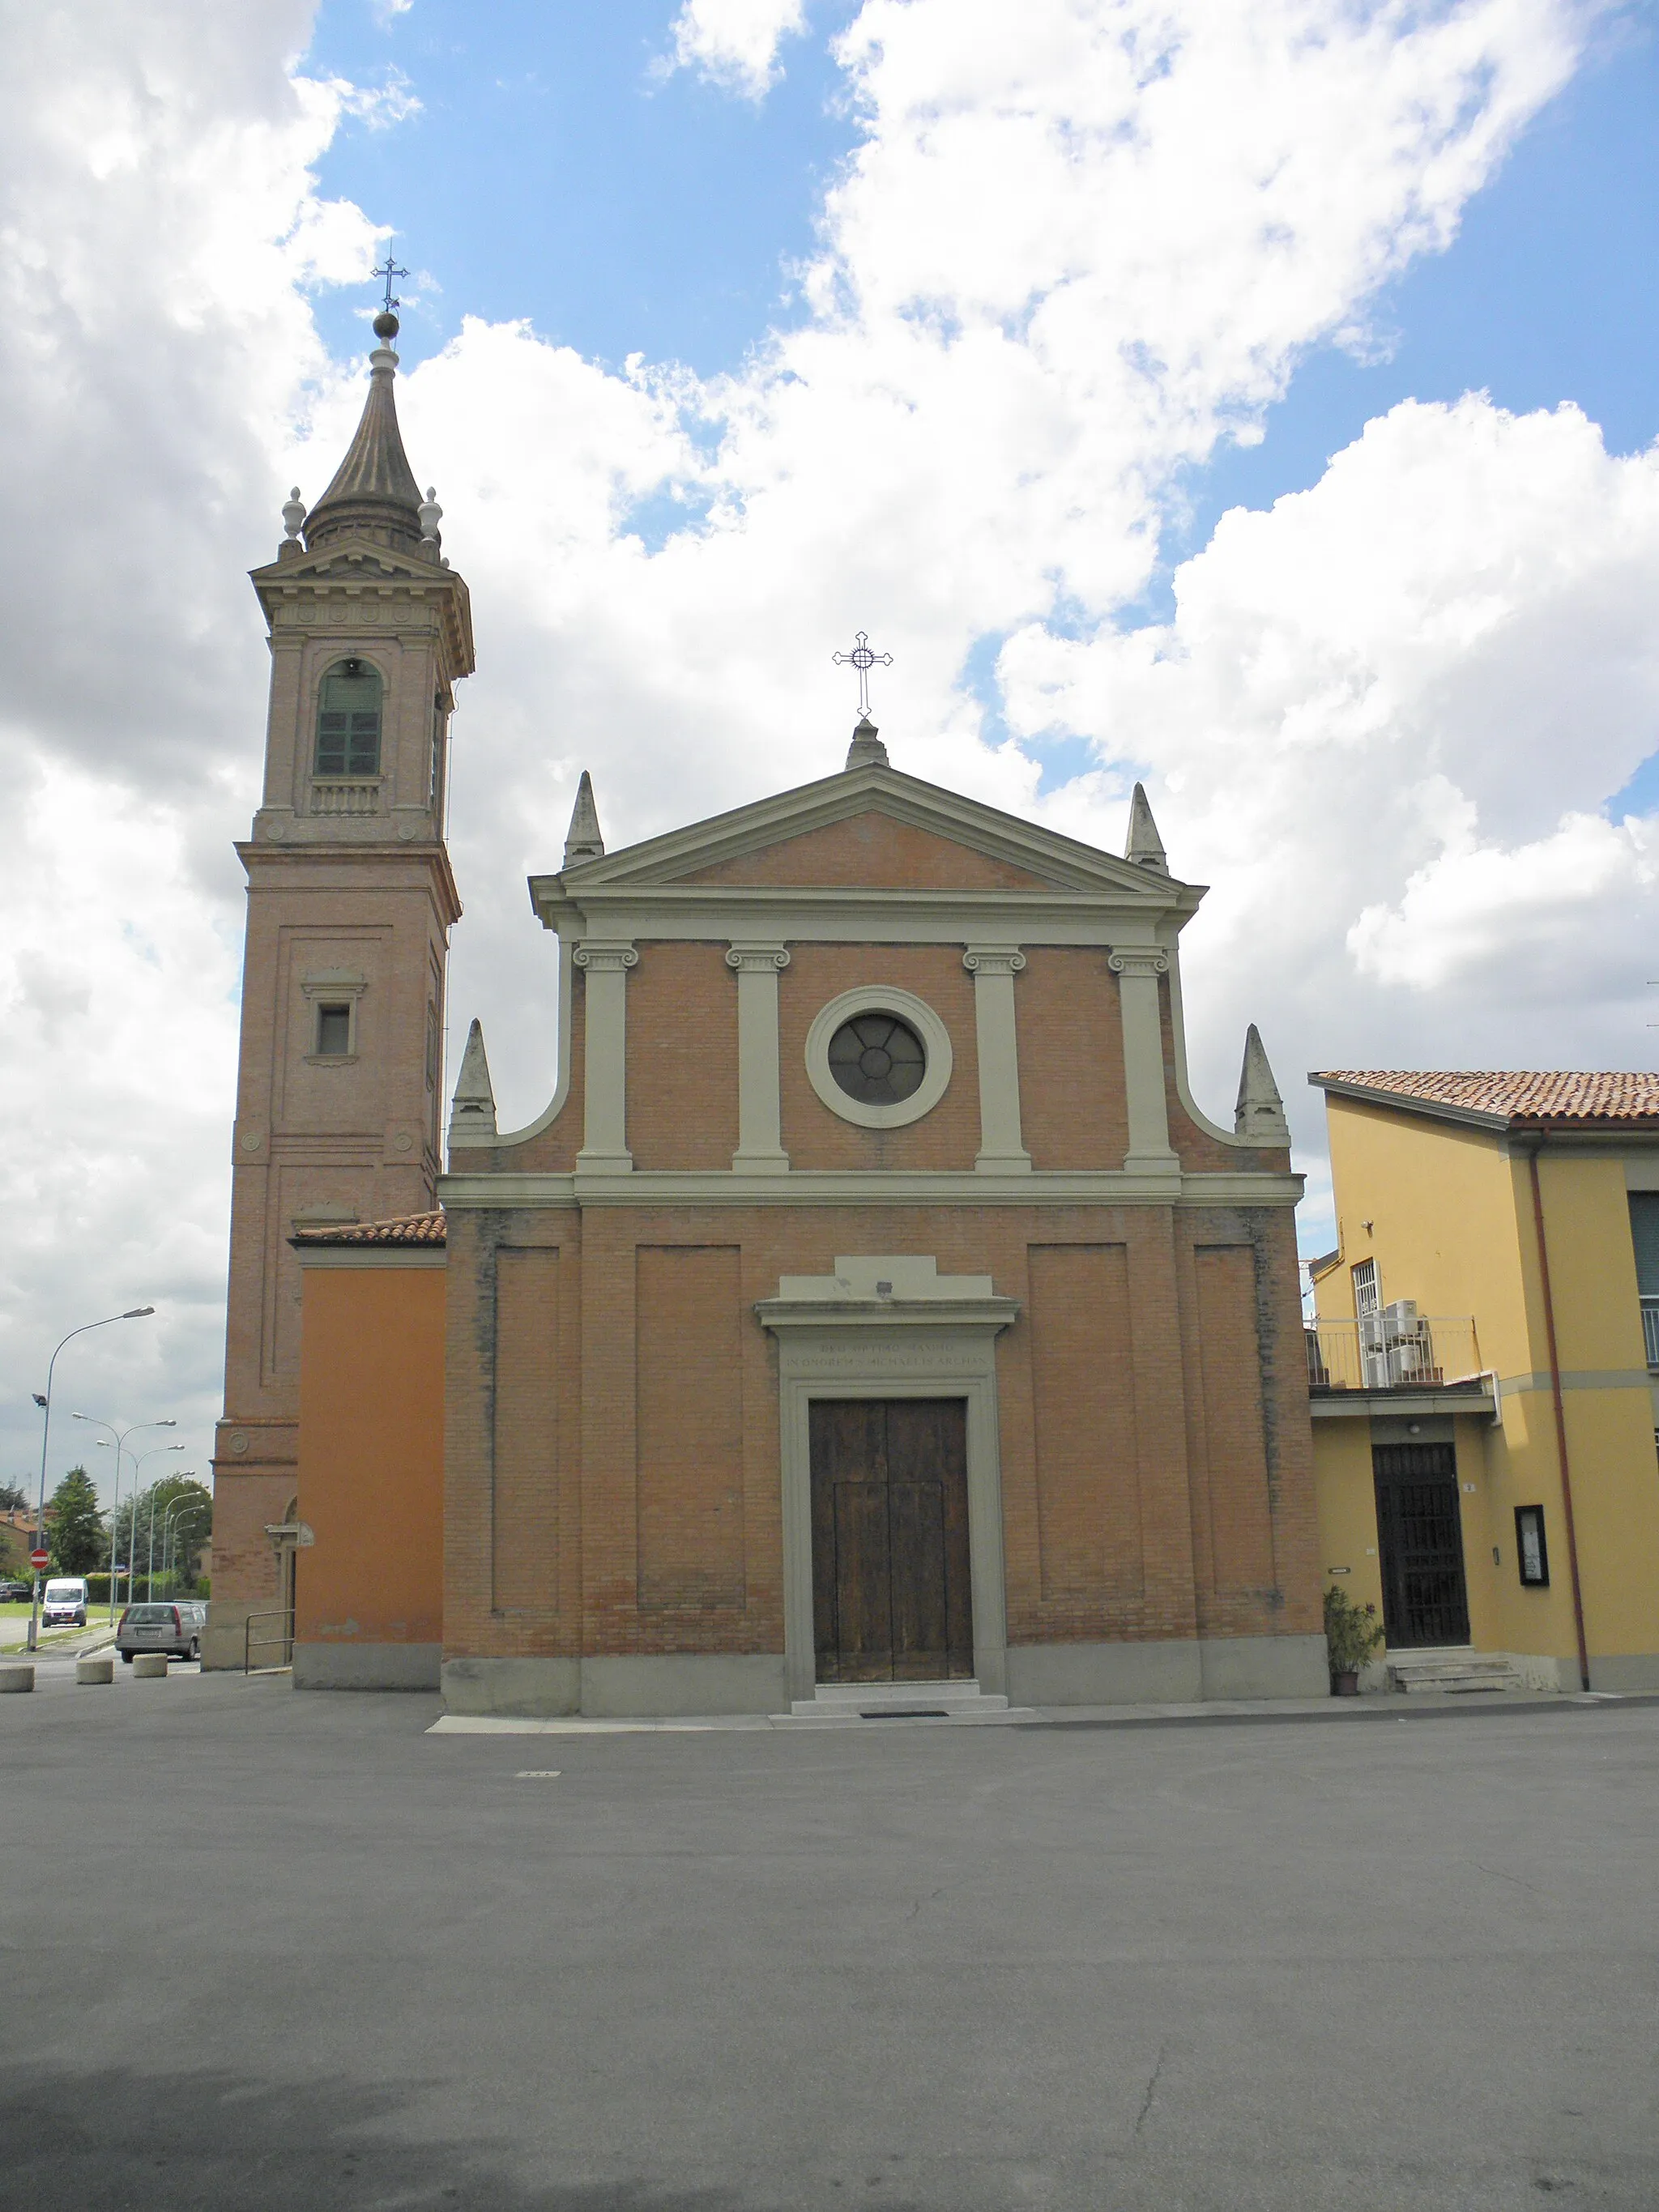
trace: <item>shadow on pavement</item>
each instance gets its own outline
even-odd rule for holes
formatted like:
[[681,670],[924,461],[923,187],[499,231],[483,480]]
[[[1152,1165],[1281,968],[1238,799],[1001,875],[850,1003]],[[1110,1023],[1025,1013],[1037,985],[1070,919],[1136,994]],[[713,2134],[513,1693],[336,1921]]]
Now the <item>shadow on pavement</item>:
[[728,2189],[667,2189],[629,2181],[562,2181],[556,2173],[529,2185],[506,2170],[488,2142],[412,2139],[398,2127],[422,2096],[422,2085],[357,2087],[339,2082],[257,2084],[225,2071],[160,2074],[112,2068],[77,2074],[12,2062],[0,2100],[0,2139],[7,2147],[3,2200],[21,2205],[86,2203],[114,2212],[351,2212],[392,2207],[404,2212],[776,2212],[785,2200],[733,2194]]

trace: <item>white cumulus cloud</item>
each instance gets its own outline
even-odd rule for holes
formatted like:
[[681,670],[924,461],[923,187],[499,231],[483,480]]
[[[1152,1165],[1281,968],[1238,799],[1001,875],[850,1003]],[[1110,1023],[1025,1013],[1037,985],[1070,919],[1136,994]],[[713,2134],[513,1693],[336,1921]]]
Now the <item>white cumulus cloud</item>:
[[806,28],[804,0],[684,0],[672,27],[673,50],[668,68],[690,68],[751,100],[762,99],[780,74],[778,50],[787,37],[802,33]]
[[1175,578],[1176,614],[1168,624],[1070,641],[1030,625],[1005,647],[1001,664],[1015,728],[1093,733],[1149,766],[1174,864],[1216,884],[1194,936],[1196,1004],[1265,988],[1301,1060],[1433,1063],[1644,1064],[1644,995],[1656,912],[1651,823],[1601,814],[1659,743],[1659,452],[1615,457],[1576,407],[1517,417],[1472,394],[1455,405],[1402,404],[1333,459],[1320,483],[1263,513],[1233,510]]

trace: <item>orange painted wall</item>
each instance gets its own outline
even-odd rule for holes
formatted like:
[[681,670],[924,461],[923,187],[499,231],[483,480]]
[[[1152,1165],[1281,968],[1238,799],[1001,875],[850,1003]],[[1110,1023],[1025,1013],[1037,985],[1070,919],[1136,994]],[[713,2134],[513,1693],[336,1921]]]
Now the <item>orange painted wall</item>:
[[298,1643],[434,1644],[441,1641],[443,1579],[443,1384],[446,1275],[442,1267],[312,1267],[303,1268],[299,1511],[315,1533],[315,1543],[297,1556],[295,1637]]

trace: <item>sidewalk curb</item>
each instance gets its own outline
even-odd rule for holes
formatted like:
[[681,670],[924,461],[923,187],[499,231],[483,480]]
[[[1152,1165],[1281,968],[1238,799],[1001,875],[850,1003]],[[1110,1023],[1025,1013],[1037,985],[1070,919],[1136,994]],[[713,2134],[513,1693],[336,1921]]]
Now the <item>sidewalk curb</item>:
[[1377,1703],[1333,1699],[1331,1710],[1182,1711],[1160,1714],[1139,1711],[1013,1723],[1021,1728],[1047,1727],[1076,1730],[1128,1729],[1451,1721],[1498,1714],[1506,1717],[1659,1707],[1659,1693],[1580,1693],[1526,1698],[1462,1697],[1433,1704],[1417,1698]]
[[[1093,1710],[1072,1714],[1063,1708],[1024,1709],[972,1719],[924,1715],[892,1717],[883,1721],[881,1733],[909,1727],[1086,1730],[1458,1720],[1499,1711],[1507,1717],[1577,1711],[1659,1706],[1659,1693],[1579,1693],[1533,1697],[1452,1696],[1431,1701],[1425,1698],[1330,1701],[1277,1709],[1266,1703],[1252,1707]],[[611,1717],[580,1716],[477,1716],[445,1713],[423,1729],[426,1735],[482,1738],[531,1735],[592,1736],[855,1731],[869,1734],[872,1728],[854,1718],[804,1723],[788,1716],[743,1715]]]

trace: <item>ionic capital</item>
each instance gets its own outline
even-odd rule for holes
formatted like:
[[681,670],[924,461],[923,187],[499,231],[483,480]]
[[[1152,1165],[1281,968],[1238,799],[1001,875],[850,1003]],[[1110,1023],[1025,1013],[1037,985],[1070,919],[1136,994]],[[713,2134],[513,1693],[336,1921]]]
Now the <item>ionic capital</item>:
[[975,975],[1015,975],[1027,966],[1026,956],[1018,947],[1003,945],[970,945],[963,954],[963,967]]
[[777,943],[732,943],[725,954],[726,963],[735,971],[780,971],[790,964],[790,952]]
[[1114,947],[1109,955],[1109,968],[1121,976],[1142,976],[1154,979],[1169,972],[1169,957],[1165,949],[1154,945]]
[[631,941],[584,940],[576,945],[572,955],[573,963],[577,967],[594,972],[625,971],[637,964],[639,957],[636,948]]

